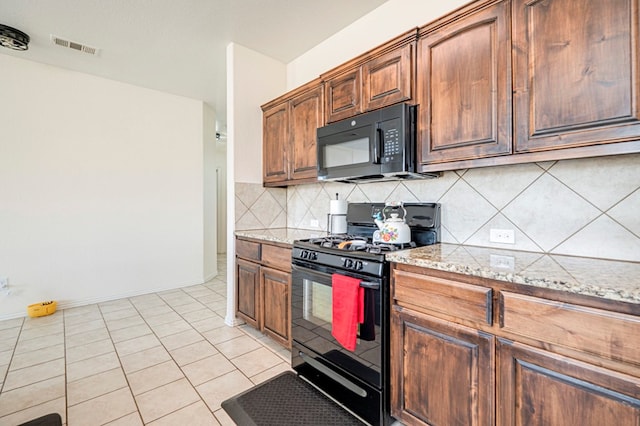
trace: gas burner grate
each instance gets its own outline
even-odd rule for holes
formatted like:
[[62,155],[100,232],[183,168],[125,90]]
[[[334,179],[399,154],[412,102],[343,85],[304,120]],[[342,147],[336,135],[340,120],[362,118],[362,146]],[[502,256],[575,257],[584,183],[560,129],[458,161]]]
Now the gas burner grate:
[[416,247],[416,242],[411,242],[403,244],[394,245],[396,244],[380,243],[373,243],[368,247],[367,252],[376,254],[393,251],[407,249]]
[[356,241],[358,245],[362,245],[367,242],[367,238],[361,236],[342,234],[335,234],[322,237],[309,239],[309,243],[318,245],[322,247],[331,248],[338,248],[339,244],[348,243],[346,247],[348,249],[354,249],[351,247],[356,245],[351,243]]

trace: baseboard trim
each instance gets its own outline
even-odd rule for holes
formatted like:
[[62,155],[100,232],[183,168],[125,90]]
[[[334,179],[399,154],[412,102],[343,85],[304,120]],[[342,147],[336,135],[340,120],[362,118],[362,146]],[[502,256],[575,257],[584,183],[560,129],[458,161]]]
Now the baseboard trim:
[[[114,300],[133,297],[152,293],[156,293],[171,290],[178,289],[191,286],[204,284],[207,280],[200,282],[188,282],[177,286],[163,287],[152,289],[146,289],[135,291],[91,298],[73,300],[57,301],[57,309],[61,310],[79,307],[94,304],[106,302]],[[19,318],[27,317],[26,308],[23,313],[16,312],[3,315],[0,315],[0,321]]]

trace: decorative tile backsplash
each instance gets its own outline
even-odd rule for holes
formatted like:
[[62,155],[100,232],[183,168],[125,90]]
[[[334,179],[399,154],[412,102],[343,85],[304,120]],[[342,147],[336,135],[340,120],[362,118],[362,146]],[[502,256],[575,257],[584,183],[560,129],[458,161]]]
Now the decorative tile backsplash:
[[[393,200],[408,202],[439,202],[442,206],[442,242],[619,260],[640,261],[640,154],[627,155],[463,170],[447,172],[437,179],[362,184],[324,183],[293,186],[286,189],[267,188],[254,184],[236,183],[236,229],[251,229],[284,227],[325,230],[330,201],[338,193],[340,198],[353,202],[382,202]],[[491,228],[515,230],[515,244],[501,244],[489,242],[489,232]]]

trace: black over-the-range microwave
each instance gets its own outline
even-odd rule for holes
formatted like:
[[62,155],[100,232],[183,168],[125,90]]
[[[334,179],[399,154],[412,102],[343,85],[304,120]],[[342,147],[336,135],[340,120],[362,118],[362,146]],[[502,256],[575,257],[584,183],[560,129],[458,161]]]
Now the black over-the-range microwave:
[[362,183],[379,181],[438,177],[438,174],[416,174],[416,106],[402,103],[339,121],[317,129],[318,180]]

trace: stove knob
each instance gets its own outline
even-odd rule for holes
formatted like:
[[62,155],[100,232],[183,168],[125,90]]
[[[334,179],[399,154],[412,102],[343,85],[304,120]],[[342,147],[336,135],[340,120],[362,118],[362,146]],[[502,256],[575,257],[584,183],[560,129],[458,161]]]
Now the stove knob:
[[302,250],[300,254],[300,257],[303,259],[307,259],[309,254],[309,252],[305,250]]
[[363,265],[362,261],[356,261],[355,264],[355,269],[357,270],[361,270],[363,269]]
[[353,261],[354,260],[346,258],[348,259],[344,259],[343,265],[347,268],[352,268],[353,264]]
[[316,252],[311,252],[309,258],[310,260],[314,260],[314,261],[318,259],[318,253]]

